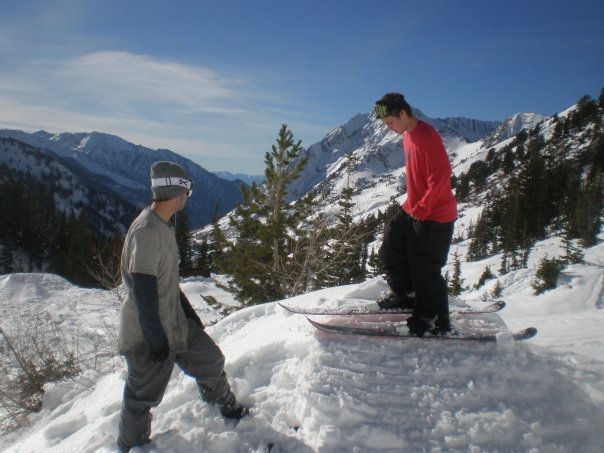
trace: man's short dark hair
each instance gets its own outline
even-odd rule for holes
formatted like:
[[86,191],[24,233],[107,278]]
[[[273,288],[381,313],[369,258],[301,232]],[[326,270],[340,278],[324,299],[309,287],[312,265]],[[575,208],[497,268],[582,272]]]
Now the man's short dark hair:
[[402,94],[394,92],[386,93],[382,98],[375,102],[376,105],[385,106],[387,109],[388,115],[398,116],[402,110],[409,116],[413,116],[412,109]]

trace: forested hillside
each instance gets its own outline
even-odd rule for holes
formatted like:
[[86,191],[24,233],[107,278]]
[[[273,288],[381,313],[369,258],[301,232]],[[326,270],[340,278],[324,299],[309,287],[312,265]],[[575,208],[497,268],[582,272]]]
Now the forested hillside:
[[580,257],[580,249],[595,245],[602,223],[601,215],[604,204],[604,137],[602,124],[603,118],[604,98],[600,97],[599,102],[586,97],[580,100],[576,107],[565,116],[557,116],[539,123],[533,130],[520,132],[511,141],[489,151],[485,160],[476,161],[457,178],[457,197],[460,202],[481,204],[485,206],[477,221],[468,232],[471,242],[467,259],[476,260],[502,253],[501,267],[503,271],[524,267],[533,244],[551,234],[562,235],[568,246],[565,259],[571,263]]
[[[301,150],[291,131],[284,126],[271,153],[266,156],[266,183],[244,192],[244,200],[226,221],[215,222],[213,231],[206,230],[197,236],[217,271],[228,275],[231,290],[244,302],[257,303],[280,299],[322,288],[358,282],[381,273],[381,266],[376,255],[384,224],[399,207],[404,191],[404,167],[392,165],[403,152],[384,132],[377,124],[368,125],[356,117],[346,135],[359,147],[333,161],[323,161],[324,169],[316,164],[330,154],[330,148],[317,149],[317,157]],[[453,183],[460,206],[460,221],[456,227],[456,242],[469,243],[467,256],[459,256],[452,247],[448,275],[451,294],[458,295],[464,289],[460,284],[461,261],[475,261],[501,254],[499,274],[527,267],[532,245],[549,236],[561,236],[565,245],[564,253],[542,262],[546,288],[566,264],[582,262],[583,250],[596,244],[601,229],[604,204],[604,92],[597,101],[585,96],[576,105],[559,115],[537,121],[538,115],[523,116],[530,126],[509,137],[500,129],[482,140],[448,149],[454,165]],[[308,181],[323,172],[327,178],[313,185],[301,197],[290,203],[288,190],[303,187],[295,181]],[[466,215],[471,211],[481,213],[468,225]],[[522,115],[515,115],[514,125]],[[314,165],[306,168],[313,158]]]

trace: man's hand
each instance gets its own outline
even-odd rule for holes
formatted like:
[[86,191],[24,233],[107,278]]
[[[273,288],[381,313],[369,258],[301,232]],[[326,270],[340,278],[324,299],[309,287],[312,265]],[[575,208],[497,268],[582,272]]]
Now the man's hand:
[[149,358],[152,362],[162,362],[166,360],[169,356],[170,349],[168,341],[166,339],[159,347],[155,349],[151,348]]

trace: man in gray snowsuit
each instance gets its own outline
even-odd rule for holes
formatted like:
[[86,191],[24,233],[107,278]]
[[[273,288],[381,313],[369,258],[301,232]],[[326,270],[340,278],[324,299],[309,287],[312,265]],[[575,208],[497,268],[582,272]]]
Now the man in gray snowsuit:
[[119,353],[124,355],[129,370],[125,386],[119,428],[118,447],[121,452],[150,442],[151,416],[150,409],[160,403],[169,381],[175,363],[188,375],[196,379],[202,399],[218,407],[224,417],[237,420],[248,414],[248,409],[237,403],[224,370],[225,359],[220,349],[206,333],[200,320],[186,297],[179,288],[179,256],[173,227],[169,222],[176,212],[183,210],[192,189],[192,182],[184,169],[175,163],[160,161],[151,166],[151,188],[154,201],[133,222],[127,234],[122,252],[121,273],[127,294],[120,310]]

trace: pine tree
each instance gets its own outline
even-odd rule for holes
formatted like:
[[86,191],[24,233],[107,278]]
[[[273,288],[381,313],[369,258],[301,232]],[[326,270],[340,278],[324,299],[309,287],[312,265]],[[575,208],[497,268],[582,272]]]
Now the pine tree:
[[564,134],[564,121],[556,117],[557,121],[555,127],[554,126],[553,138],[558,140],[562,138]]
[[501,227],[500,219],[502,206],[503,204],[499,198],[487,196],[486,203],[476,223],[472,228],[471,235],[472,239],[469,246],[467,257],[469,261],[476,261],[486,257],[497,251],[498,245],[498,233]]
[[511,149],[510,148],[506,148],[503,154],[502,164],[501,167],[505,174],[511,174],[515,166],[515,162],[514,155]]
[[545,229],[551,217],[548,215],[550,211],[550,201],[548,195],[548,191],[550,184],[545,164],[545,160],[541,152],[543,148],[543,141],[541,136],[533,138],[529,143],[527,150],[527,160],[518,177],[521,197],[519,201],[521,205],[520,218],[530,218],[531,220],[527,225],[526,232],[527,238],[531,241],[541,239],[545,236]]
[[196,250],[195,267],[206,270],[211,271],[211,249],[207,239],[204,238],[201,242],[196,245]]
[[50,258],[49,271],[61,275],[66,275],[68,264],[67,265],[68,257],[69,245],[71,233],[72,222],[63,212],[58,216],[57,225],[57,234],[51,251],[49,254]]
[[509,271],[509,258],[508,254],[505,250],[502,254],[502,255],[500,263],[499,272],[500,275],[504,275],[508,273]]
[[593,171],[584,181],[579,195],[576,214],[577,228],[579,239],[581,246],[586,248],[595,245],[602,225],[602,210],[604,206],[604,175],[599,171]]
[[454,268],[453,275],[449,282],[449,294],[454,297],[459,296],[463,290],[463,279],[461,279],[461,263],[459,255],[457,249],[453,255],[454,263]]
[[522,243],[520,234],[524,229],[525,219],[522,215],[523,203],[523,198],[520,186],[517,179],[511,177],[506,191],[504,200],[502,200],[503,210],[503,214],[501,217],[500,240],[502,249],[506,258],[505,269],[519,269],[518,251]]
[[179,266],[180,270],[190,269],[192,266],[192,239],[187,212],[186,209],[175,214],[175,235],[180,259]]
[[331,267],[331,279],[330,286],[338,286],[362,281],[365,277],[366,251],[363,227],[359,224],[355,224],[352,211],[355,205],[352,199],[354,190],[350,185],[350,178],[354,170],[355,162],[352,153],[348,153],[346,162],[347,172],[347,185],[342,189],[338,205],[340,209],[336,217],[337,221],[331,232],[333,236],[332,257],[331,261],[336,265]]
[[577,103],[577,107],[571,116],[569,121],[571,128],[578,129],[584,128],[590,121],[594,121],[597,116],[598,112],[598,104],[588,95],[584,95]]
[[212,231],[210,235],[209,248],[209,259],[212,269],[218,270],[223,262],[224,262],[225,267],[228,260],[225,259],[225,251],[229,244],[224,234],[220,228],[219,218],[217,208],[214,212],[212,223]]
[[597,171],[604,174],[604,134],[599,133],[594,139],[590,148],[591,150],[591,156],[593,171]]
[[3,195],[0,199],[3,214],[0,218],[0,233],[2,238],[11,241],[15,250],[23,249],[27,250],[28,245],[25,230],[27,226],[27,215],[28,215],[24,184],[19,181],[9,181],[4,186]]
[[467,202],[470,194],[470,182],[469,178],[466,173],[462,173],[456,181],[455,188],[455,196],[460,203]]
[[495,299],[500,298],[503,292],[503,287],[500,282],[498,279],[492,291],[491,296]]
[[297,234],[288,238],[287,246],[290,253],[288,258],[286,271],[282,273],[280,277],[283,285],[287,288],[287,295],[292,296],[331,285],[333,280],[331,263],[333,259],[332,249],[328,246],[332,243],[332,231],[329,227],[327,218],[322,214],[314,214],[312,206],[315,204],[312,197],[303,201],[305,205],[297,207],[303,212],[309,212],[306,220],[302,221],[297,229]]
[[353,222],[352,211],[354,204],[352,200],[353,188],[347,187],[342,190],[341,197],[338,203],[340,207],[340,211],[337,217],[337,222],[335,226],[332,230],[333,241],[332,260],[338,263],[332,269],[332,280],[331,284],[336,286],[358,282],[363,280],[365,273],[362,265],[363,239],[363,235],[362,228]]
[[265,277],[270,271],[270,248],[267,242],[268,234],[264,232],[266,228],[261,213],[261,207],[266,204],[264,194],[254,182],[250,188],[242,187],[242,201],[235,209],[229,220],[229,224],[235,237],[229,241],[217,222],[216,222],[213,230],[216,252],[213,256],[213,262],[220,272],[230,276],[229,286],[239,300],[248,303],[257,303],[271,300],[274,295],[265,283]]
[[551,259],[546,256],[540,260],[539,264],[536,271],[534,281],[532,282],[532,286],[535,290],[537,294],[541,294],[547,290],[556,288],[559,275],[564,267],[562,260],[555,258]]
[[565,228],[562,233],[562,243],[564,252],[563,259],[564,264],[577,264],[583,262],[584,255],[581,249],[574,244],[572,232],[568,221]]
[[560,200],[560,215],[562,223],[562,227],[567,231],[570,240],[578,237],[578,228],[576,216],[582,184],[580,171],[576,168],[567,166],[561,170],[565,176],[563,186],[564,190]]
[[69,228],[70,232],[66,264],[64,274],[69,280],[76,284],[83,286],[94,286],[95,282],[88,270],[94,255],[94,249],[96,245],[96,239],[89,228],[89,218],[87,212],[83,210],[77,219],[72,215]]
[[483,272],[480,277],[478,282],[476,286],[477,289],[481,287],[489,280],[494,278],[494,276],[489,266],[486,266]]
[[0,273],[5,274],[12,273],[14,269],[14,248],[10,240],[4,240],[0,245]]
[[489,175],[489,169],[486,161],[478,160],[472,164],[468,170],[468,177],[472,184],[474,192],[479,192],[483,190],[485,186],[487,178]]
[[25,225],[24,224],[27,237],[28,249],[30,259],[29,270],[41,269],[44,263],[48,261],[50,251],[54,240],[57,234],[57,219],[53,192],[40,183],[33,181],[29,182],[30,190],[27,195],[27,219]]
[[368,264],[367,262],[368,271],[367,275],[369,278],[377,276],[383,274],[383,265],[375,249],[372,248],[368,258]]
[[242,188],[242,201],[236,208],[230,220],[230,224],[237,237],[229,241],[221,231],[215,237],[226,254],[217,261],[220,269],[231,276],[231,288],[240,300],[249,303],[256,303],[276,300],[284,297],[287,292],[287,288],[282,287],[283,273],[287,274],[289,254],[288,246],[290,237],[297,237],[304,223],[308,221],[308,207],[312,203],[306,199],[297,205],[302,209],[295,210],[287,200],[287,188],[291,182],[298,178],[308,160],[299,156],[302,151],[301,142],[294,140],[293,134],[284,124],[279,132],[276,144],[272,146],[272,151],[265,154],[265,182],[261,188],[254,183],[248,188]]

